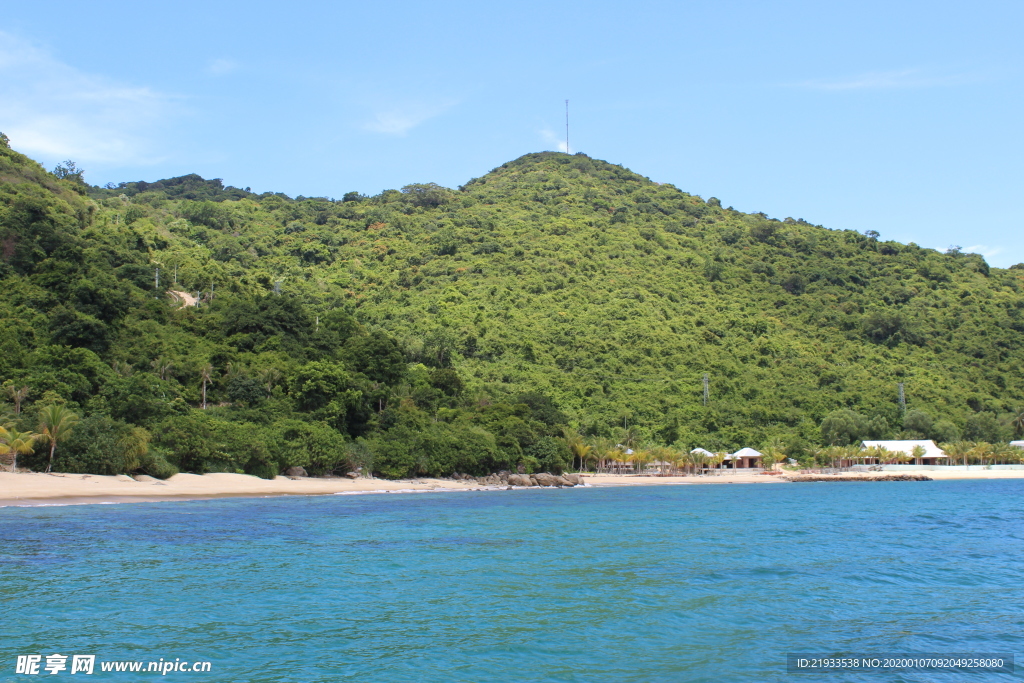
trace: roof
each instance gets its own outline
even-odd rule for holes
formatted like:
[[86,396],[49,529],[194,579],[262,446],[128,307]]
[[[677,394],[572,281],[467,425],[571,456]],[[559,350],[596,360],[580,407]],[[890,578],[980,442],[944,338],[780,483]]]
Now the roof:
[[763,455],[754,449],[749,447],[746,447],[734,453],[729,457],[734,458],[747,458],[760,457]]
[[928,458],[944,458],[949,457],[931,440],[873,440],[869,441],[863,441],[863,448],[868,449],[876,446],[880,446],[891,452],[901,452],[911,456],[913,451],[916,446],[920,446],[924,448],[926,452],[923,457]]
[[691,454],[699,454],[705,457],[714,457],[714,454],[702,448],[696,448],[691,450]]
[[1024,441],[1020,440],[1016,440],[1018,441],[1011,441],[1009,445],[1020,448],[1024,448]]

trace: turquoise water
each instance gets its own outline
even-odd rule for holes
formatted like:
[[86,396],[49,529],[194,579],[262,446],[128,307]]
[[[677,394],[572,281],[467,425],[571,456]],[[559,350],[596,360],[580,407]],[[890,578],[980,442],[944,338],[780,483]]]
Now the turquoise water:
[[[786,652],[1006,652],[1024,655],[1024,481],[958,481],[853,484],[723,485],[307,497],[0,509],[0,680],[36,680],[14,674],[17,654],[96,654],[99,660],[209,660],[212,673],[99,673],[83,680],[358,681],[873,681],[1020,680],[1017,674],[786,674]],[[83,678],[63,672],[46,680]]]

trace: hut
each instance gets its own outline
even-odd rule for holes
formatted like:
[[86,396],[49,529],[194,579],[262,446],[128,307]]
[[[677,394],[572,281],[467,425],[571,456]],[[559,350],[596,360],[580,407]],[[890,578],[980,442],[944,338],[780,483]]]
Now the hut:
[[732,462],[732,467],[736,469],[759,468],[762,454],[751,447],[746,447],[726,457]]

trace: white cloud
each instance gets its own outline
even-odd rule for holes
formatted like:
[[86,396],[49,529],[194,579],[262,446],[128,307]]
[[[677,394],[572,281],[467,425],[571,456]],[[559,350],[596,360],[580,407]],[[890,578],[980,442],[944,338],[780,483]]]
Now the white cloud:
[[909,68],[898,70],[875,72],[868,72],[846,78],[832,79],[816,79],[790,84],[792,86],[825,91],[840,91],[874,89],[903,89],[959,85],[976,81],[977,77],[958,75],[935,76],[926,74],[921,69]]
[[545,144],[554,147],[556,151],[564,152],[568,152],[566,141],[563,136],[561,137],[549,128],[545,127],[540,132]]
[[401,136],[422,123],[443,113],[457,103],[453,101],[431,103],[417,102],[407,103],[381,110],[374,114],[373,119],[363,125],[364,129],[373,132]]
[[218,76],[227,75],[236,71],[240,68],[240,64],[233,60],[220,58],[212,60],[206,65],[206,72],[211,75]]
[[147,135],[173,108],[173,98],[145,87],[126,85],[103,76],[86,73],[61,62],[42,49],[8,33],[0,32],[0,130],[9,136],[15,149],[55,160],[70,158],[84,165],[91,163],[144,164],[159,161]]
[[973,253],[982,255],[984,258],[989,259],[998,255],[1004,250],[1000,247],[989,247],[985,245],[978,244],[967,247],[961,251],[965,253]]

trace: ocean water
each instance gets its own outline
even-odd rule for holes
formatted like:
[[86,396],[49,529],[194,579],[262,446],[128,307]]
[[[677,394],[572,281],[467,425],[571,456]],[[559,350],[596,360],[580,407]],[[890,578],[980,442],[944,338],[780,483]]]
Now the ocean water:
[[720,485],[328,496],[0,509],[0,680],[35,680],[15,673],[17,655],[94,654],[98,661],[210,661],[210,673],[111,673],[42,675],[46,680],[373,681],[885,681],[1020,680],[1023,665],[1013,674],[880,673],[787,674],[786,653],[1015,652],[1024,664],[1024,480],[765,485]]

